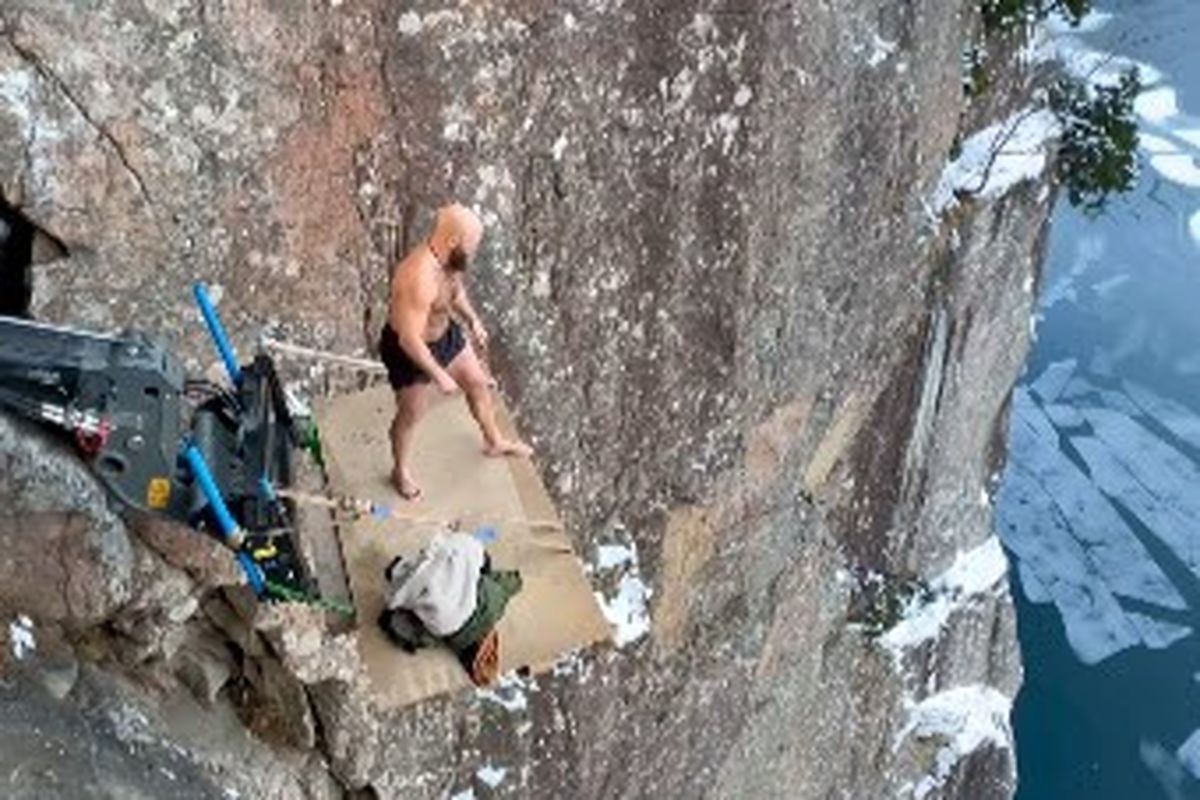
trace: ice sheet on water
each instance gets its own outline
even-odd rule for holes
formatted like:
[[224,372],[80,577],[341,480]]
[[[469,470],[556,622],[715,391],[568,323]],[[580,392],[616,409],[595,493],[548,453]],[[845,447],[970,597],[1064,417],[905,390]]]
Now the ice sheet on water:
[[1059,404],[1054,404],[1045,406],[1044,411],[1056,427],[1061,428],[1068,428],[1079,427],[1085,424],[1085,419],[1078,409],[1071,405]]
[[1053,402],[1059,397],[1070,379],[1074,375],[1077,365],[1076,359],[1072,358],[1066,360],[1055,362],[1046,367],[1037,379],[1030,384],[1030,389],[1045,403]]
[[1196,729],[1189,737],[1176,751],[1176,755],[1181,764],[1196,778],[1200,780],[1200,729]]
[[1178,641],[1192,634],[1192,628],[1149,617],[1135,612],[1128,612],[1128,616],[1138,630],[1146,646],[1152,649],[1164,649]]
[[[1097,445],[1097,439],[1089,436],[1072,436],[1071,443],[1081,454],[1092,473],[1090,477],[1059,449],[1056,431],[1042,422],[1040,410],[1023,403],[1020,408],[1022,421],[1033,424],[1013,430],[1014,453],[1019,453],[1019,460],[1014,466],[1030,473],[1041,489],[1049,496],[1073,538],[1087,548],[1090,558],[1105,581],[1116,594],[1179,610],[1186,608],[1182,598],[1159,568],[1143,545],[1102,492],[1116,496],[1105,487],[1116,489],[1122,484],[1115,478],[1116,472],[1100,454],[1091,459],[1083,451],[1091,452]],[[1088,419],[1111,413],[1101,409],[1082,409],[1081,414]],[[1104,482],[1098,481],[1098,471],[1104,472]],[[1131,419],[1126,422],[1141,430]]]
[[1070,380],[1064,389],[1059,399],[1061,401],[1071,400],[1083,397],[1099,390],[1082,376],[1077,375]]
[[1183,785],[1186,778],[1185,768],[1177,754],[1170,751],[1157,741],[1143,739],[1139,742],[1138,753],[1142,764],[1157,780],[1162,790],[1161,796],[1167,800],[1185,800]]
[[1120,501],[1196,574],[1200,577],[1200,538],[1195,533],[1200,514],[1200,497],[1195,489],[1200,485],[1200,473],[1177,453],[1127,417],[1103,409],[1087,409],[1083,412],[1097,432],[1097,437],[1078,437],[1071,442],[1088,466],[1095,484],[1104,493]]
[[1053,499],[1040,485],[1035,476],[1023,469],[1013,468],[1006,477],[997,524],[1005,544],[1020,560],[1022,578],[1033,576],[1037,581],[1022,583],[1026,590],[1052,600],[1062,617],[1068,642],[1081,660],[1087,663],[1096,663],[1119,651],[1140,643],[1140,635],[1125,616],[1119,604],[1082,545],[1072,536],[1070,528],[1055,505]]
[[1096,437],[1104,441],[1143,484],[1153,487],[1152,493],[1166,505],[1186,517],[1200,520],[1200,492],[1196,491],[1200,477],[1200,467],[1190,458],[1137,422],[1122,414],[1103,409],[1083,409],[1083,413],[1095,430]]
[[[1057,432],[1053,425],[1042,411],[1040,405],[1024,387],[1014,388],[1012,405],[1013,431],[1014,436],[1018,433],[1018,422],[1022,423],[1023,427],[1019,429],[1023,435],[1033,435],[1044,441],[1051,442],[1057,442]],[[1037,442],[1028,442],[1034,444]]]
[[1081,659],[1092,664],[1128,646],[1160,642],[1162,630],[1137,625],[1119,603],[1119,595],[1174,609],[1184,609],[1184,601],[1128,526],[1082,470],[1060,450],[1058,432],[1028,392],[1018,389],[1014,395],[1011,458],[998,506],[997,526],[1004,543],[1019,559],[1022,586],[1033,601],[1053,600],[1063,617],[1069,642]]
[[1053,598],[1044,584],[1030,566],[1023,560],[1019,560],[1016,565],[1021,587],[1030,603],[1041,604],[1052,602]]
[[1139,416],[1142,412],[1137,404],[1123,392],[1111,390],[1100,390],[1099,393],[1103,406],[1109,409],[1120,412],[1129,416]]
[[1134,100],[1134,112],[1148,122],[1163,123],[1168,121],[1179,113],[1177,92],[1171,86],[1161,86],[1148,89],[1140,93]]
[[1193,155],[1186,153],[1152,155],[1149,159],[1150,166],[1163,177],[1179,185],[1191,188],[1200,188],[1200,166]]
[[1159,422],[1180,439],[1200,449],[1200,417],[1187,408],[1172,400],[1162,397],[1139,385],[1127,381],[1122,384],[1125,392],[1145,414]]
[[1163,73],[1148,63],[1139,62],[1089,47],[1078,37],[1071,35],[1061,35],[1056,38],[1057,51],[1059,59],[1068,72],[1077,77],[1104,85],[1116,85],[1125,71],[1134,66],[1138,68],[1143,86],[1150,87],[1162,81]]
[[1179,146],[1170,139],[1152,134],[1139,131],[1139,140],[1138,145],[1143,151],[1149,154],[1174,153],[1179,152]]

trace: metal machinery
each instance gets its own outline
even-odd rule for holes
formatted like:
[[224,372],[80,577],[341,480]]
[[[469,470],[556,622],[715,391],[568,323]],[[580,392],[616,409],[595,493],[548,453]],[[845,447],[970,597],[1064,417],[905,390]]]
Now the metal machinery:
[[234,549],[251,585],[260,597],[315,595],[315,587],[299,558],[291,511],[275,491],[292,483],[292,455],[300,440],[270,357],[260,354],[249,365],[239,366],[203,284],[195,285],[195,295],[230,377],[229,386],[187,380],[178,359],[143,334],[106,336],[0,316],[0,407],[52,428],[68,439],[114,499],[125,508],[163,514],[219,537]]

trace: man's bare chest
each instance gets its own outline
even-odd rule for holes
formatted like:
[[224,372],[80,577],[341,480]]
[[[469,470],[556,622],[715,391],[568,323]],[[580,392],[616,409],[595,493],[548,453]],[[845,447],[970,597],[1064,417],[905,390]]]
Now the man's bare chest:
[[456,289],[456,284],[454,279],[443,274],[438,274],[435,279],[436,280],[437,290],[433,306],[434,310],[443,313],[447,313],[451,310]]

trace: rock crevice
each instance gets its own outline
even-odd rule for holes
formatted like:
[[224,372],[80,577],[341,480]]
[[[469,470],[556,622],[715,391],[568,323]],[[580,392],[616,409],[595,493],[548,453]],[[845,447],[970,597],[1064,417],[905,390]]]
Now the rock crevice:
[[44,79],[60,93],[96,133],[112,150],[121,166],[137,187],[148,208],[154,207],[145,179],[133,165],[124,146],[107,127],[98,121],[63,77],[59,74],[29,46],[21,42],[18,30],[8,21],[0,18],[0,36],[19,57],[28,64]]

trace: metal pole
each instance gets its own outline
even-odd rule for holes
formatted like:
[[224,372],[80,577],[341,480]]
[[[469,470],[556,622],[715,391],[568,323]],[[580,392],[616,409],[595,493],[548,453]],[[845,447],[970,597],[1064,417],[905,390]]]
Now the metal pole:
[[264,577],[261,570],[249,555],[239,549],[243,534],[229,510],[199,448],[194,443],[188,445],[184,452],[185,459],[194,477],[211,506],[222,535],[227,543],[237,550],[237,560],[245,572],[249,583],[257,595],[262,596],[265,589]]
[[202,282],[196,282],[193,287],[193,292],[214,343],[223,361],[232,383],[236,387],[240,387],[242,380],[241,370],[234,351],[206,288]]

